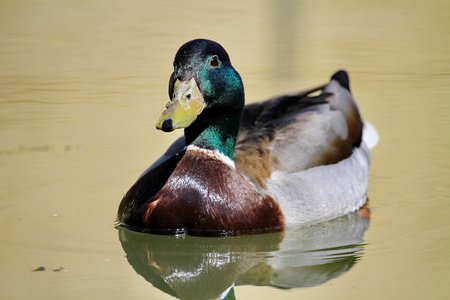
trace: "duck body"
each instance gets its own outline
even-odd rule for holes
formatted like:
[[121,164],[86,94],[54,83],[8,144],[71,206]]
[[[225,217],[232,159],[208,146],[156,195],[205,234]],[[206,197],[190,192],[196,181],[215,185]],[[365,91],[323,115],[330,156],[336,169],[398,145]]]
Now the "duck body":
[[186,233],[196,235],[230,235],[279,231],[291,225],[315,223],[338,217],[358,209],[366,203],[370,154],[363,133],[364,126],[357,107],[350,92],[348,76],[343,70],[334,74],[328,84],[304,91],[289,94],[244,106],[244,92],[241,78],[232,66],[227,53],[218,43],[200,39],[189,42],[182,46],[175,57],[174,70],[169,82],[169,94],[171,98],[156,127],[167,132],[179,128],[185,128],[185,135],[174,143],[138,180],[125,195],[119,207],[118,221],[122,226],[135,230],[153,233],[172,234]]

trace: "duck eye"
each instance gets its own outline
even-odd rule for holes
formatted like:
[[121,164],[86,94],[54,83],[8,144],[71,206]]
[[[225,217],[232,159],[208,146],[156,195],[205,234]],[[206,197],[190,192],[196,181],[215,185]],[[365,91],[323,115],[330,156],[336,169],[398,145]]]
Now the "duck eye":
[[210,66],[215,67],[219,67],[220,63],[220,61],[217,55],[215,55],[211,58],[210,62]]

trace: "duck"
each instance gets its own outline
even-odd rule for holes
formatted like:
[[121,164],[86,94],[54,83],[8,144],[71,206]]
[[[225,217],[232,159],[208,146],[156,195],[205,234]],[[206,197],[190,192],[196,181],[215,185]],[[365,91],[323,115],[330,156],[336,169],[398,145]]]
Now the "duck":
[[[184,234],[204,236],[242,235],[283,231],[292,226],[304,226],[333,219],[355,211],[366,205],[370,159],[370,145],[377,136],[373,126],[363,121],[359,110],[350,90],[348,73],[342,69],[334,73],[328,83],[309,89],[289,93],[246,105],[243,82],[240,75],[232,65],[228,53],[219,43],[206,39],[195,39],[179,47],[173,62],[174,70],[170,77],[168,91],[170,99],[156,124],[156,128],[165,132],[184,128],[184,135],[174,142],[161,157],[144,172],[122,198],[117,212],[117,223],[126,229],[157,234]],[[366,134],[367,129],[372,129],[372,134]]]

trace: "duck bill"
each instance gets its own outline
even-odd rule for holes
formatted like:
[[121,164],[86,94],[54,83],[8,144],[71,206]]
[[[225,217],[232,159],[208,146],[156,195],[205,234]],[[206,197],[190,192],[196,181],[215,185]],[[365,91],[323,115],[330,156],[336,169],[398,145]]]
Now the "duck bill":
[[166,104],[166,108],[162,113],[156,125],[156,128],[163,131],[168,132],[181,128],[185,128],[191,125],[206,106],[206,103],[200,91],[194,78],[192,78],[188,81],[180,81],[177,79],[174,84],[173,98]]

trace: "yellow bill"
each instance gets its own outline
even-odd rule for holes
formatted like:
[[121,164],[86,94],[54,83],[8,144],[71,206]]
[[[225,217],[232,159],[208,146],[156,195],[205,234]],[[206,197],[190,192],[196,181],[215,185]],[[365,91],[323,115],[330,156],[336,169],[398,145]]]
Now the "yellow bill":
[[156,128],[165,131],[172,131],[176,129],[189,127],[193,123],[206,106],[204,99],[198,87],[194,78],[192,78],[186,82],[182,82],[177,79],[174,84],[174,92],[172,100],[166,104],[166,108],[162,113],[156,125]]

